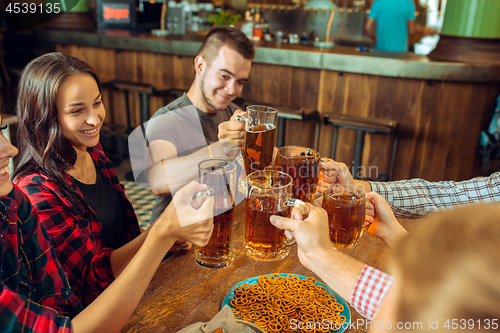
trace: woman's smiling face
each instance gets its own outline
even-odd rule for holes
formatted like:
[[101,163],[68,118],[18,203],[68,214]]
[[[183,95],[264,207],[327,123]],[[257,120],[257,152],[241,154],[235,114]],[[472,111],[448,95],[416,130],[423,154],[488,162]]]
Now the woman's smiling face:
[[69,141],[74,148],[84,150],[88,147],[93,147],[97,145],[99,141],[99,132],[105,117],[105,110],[102,101],[102,97],[96,81],[91,75],[85,74],[73,74],[61,85],[57,94],[57,99],[56,103],[58,115],[58,120],[61,127],[63,136]]

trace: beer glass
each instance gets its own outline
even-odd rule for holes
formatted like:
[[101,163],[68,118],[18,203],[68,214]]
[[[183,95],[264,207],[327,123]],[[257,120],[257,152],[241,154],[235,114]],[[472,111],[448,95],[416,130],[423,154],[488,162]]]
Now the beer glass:
[[274,169],[289,174],[293,179],[292,190],[294,198],[301,200],[305,202],[310,202],[318,196],[317,191],[317,187],[319,178],[320,162],[320,156],[319,152],[309,148],[297,146],[285,146],[278,149]]
[[246,107],[246,117],[237,117],[236,120],[245,121],[245,136],[243,150],[242,152],[243,156],[246,175],[258,170],[263,170],[272,164],[273,151],[276,133],[277,123],[277,109],[267,106],[254,105]]
[[335,248],[340,249],[349,249],[354,247],[359,239],[366,230],[365,224],[366,198],[364,193],[349,186],[335,185],[323,193],[323,202],[322,207],[328,212],[328,217],[331,241]]
[[255,171],[247,176],[247,191],[246,208],[245,231],[245,248],[247,256],[260,261],[270,261],[282,259],[288,255],[290,248],[287,244],[287,238],[284,233],[284,231],[277,228],[270,223],[270,215],[277,215],[286,217],[290,216],[291,209],[295,204],[296,200],[292,198],[292,177],[285,173],[268,169],[267,170]]
[[235,257],[233,246],[233,230],[234,220],[233,216],[234,200],[236,185],[236,164],[224,158],[213,158],[201,161],[198,165],[199,182],[206,184],[212,188],[212,195],[214,199],[214,229],[207,245],[203,247],[195,247],[195,259],[198,264],[205,267],[214,268],[220,268],[229,266],[234,261]]

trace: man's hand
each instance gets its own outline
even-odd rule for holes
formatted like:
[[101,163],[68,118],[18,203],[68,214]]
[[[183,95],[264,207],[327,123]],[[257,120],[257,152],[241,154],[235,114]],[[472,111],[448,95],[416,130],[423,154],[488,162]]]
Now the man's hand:
[[323,253],[334,250],[330,240],[330,236],[327,212],[323,209],[306,203],[309,210],[307,218],[303,221],[303,216],[295,207],[292,211],[292,218],[287,218],[273,215],[270,219],[271,223],[279,229],[288,231],[286,233],[294,238],[298,245],[298,256],[300,261],[306,268],[311,269],[310,261],[320,256],[317,253]]
[[385,199],[376,192],[366,193],[367,201],[367,205],[365,221],[371,224],[367,231],[372,235],[383,240],[389,248],[392,248],[397,240],[407,234],[406,230],[402,227],[395,217],[389,205]]
[[247,112],[240,110],[236,110],[229,121],[224,122],[218,125],[218,138],[224,152],[228,158],[233,159],[237,156],[240,150],[244,143],[245,127],[245,123],[236,120],[236,116],[245,116]]
[[351,186],[358,190],[366,193],[371,191],[371,186],[368,181],[358,180],[354,180],[345,163],[337,162],[329,158],[322,158],[320,166],[320,174],[318,184],[318,192],[323,192],[335,185]]
[[322,158],[320,166],[320,173],[318,185],[318,191],[323,192],[330,187],[337,184],[345,186],[353,185],[353,178],[348,169],[346,164],[337,162],[331,159],[327,158]]

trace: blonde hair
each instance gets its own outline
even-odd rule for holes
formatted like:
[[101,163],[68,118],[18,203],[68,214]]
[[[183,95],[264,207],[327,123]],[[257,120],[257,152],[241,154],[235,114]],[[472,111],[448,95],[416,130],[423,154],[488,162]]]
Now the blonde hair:
[[453,318],[460,325],[460,320],[475,321],[474,330],[478,330],[478,319],[483,329],[487,319],[500,319],[500,206],[481,205],[466,207],[447,212],[434,214],[420,223],[410,236],[399,242],[393,252],[395,272],[401,286],[397,318],[400,322],[423,322],[423,328],[428,328],[429,321],[434,322],[438,319],[439,329],[445,329],[444,325],[449,318],[450,325]]

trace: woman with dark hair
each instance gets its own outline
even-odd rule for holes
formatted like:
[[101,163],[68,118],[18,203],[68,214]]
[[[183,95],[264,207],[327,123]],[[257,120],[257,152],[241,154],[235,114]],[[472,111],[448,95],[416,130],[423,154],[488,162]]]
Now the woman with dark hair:
[[119,183],[114,167],[104,154],[99,143],[99,132],[105,117],[105,113],[98,79],[93,69],[83,61],[60,53],[51,53],[39,57],[30,62],[23,71],[20,79],[16,109],[19,120],[18,139],[20,153],[15,165],[14,180],[24,193],[29,197],[40,217],[40,222],[47,230],[52,239],[57,255],[70,282],[85,306],[91,303],[120,273],[141,246],[149,230],[142,233],[132,206],[126,197],[123,186]]
[[[164,255],[177,239],[184,239],[200,246],[205,246],[210,237],[213,226],[209,218],[213,213],[213,199],[209,198],[197,211],[191,207],[191,197],[195,192],[204,189],[204,185],[192,182],[179,191],[174,198],[175,205],[169,206],[163,215],[158,219],[141,247],[133,257],[120,275],[91,305],[84,309],[74,290],[68,281],[57,257],[49,236],[39,222],[38,212],[29,201],[9,179],[9,162],[19,151],[0,133],[0,332],[119,332],[135,309]],[[191,224],[187,225],[178,220],[178,216],[188,216]]]

